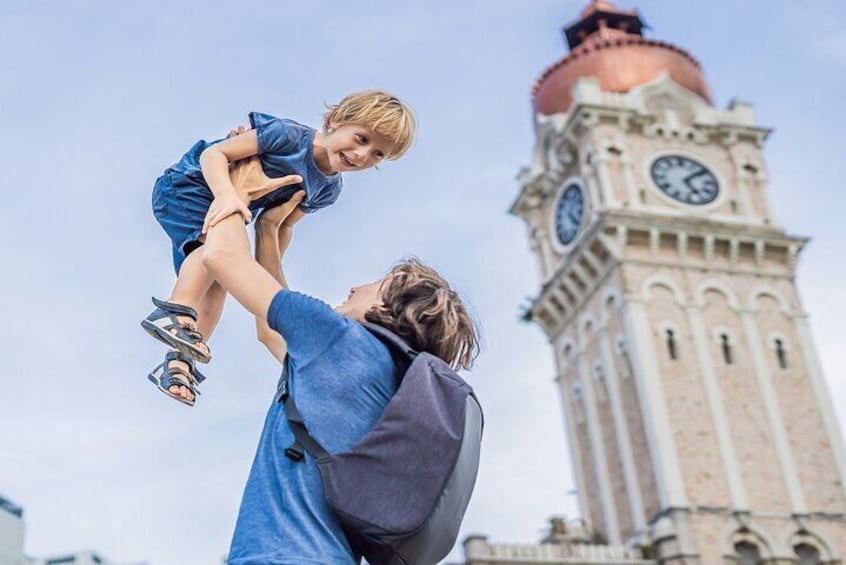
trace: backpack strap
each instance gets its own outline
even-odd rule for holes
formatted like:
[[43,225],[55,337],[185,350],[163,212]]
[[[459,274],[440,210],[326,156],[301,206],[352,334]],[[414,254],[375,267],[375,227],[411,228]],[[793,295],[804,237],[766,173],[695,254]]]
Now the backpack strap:
[[[302,461],[306,451],[317,460],[328,458],[329,454],[310,434],[290,392],[289,385],[288,359],[286,355],[283,365],[283,370],[278,387],[280,394],[280,401],[284,403],[285,416],[296,438],[294,444],[285,449],[285,455],[294,462]],[[364,327],[388,347],[394,363],[401,369],[400,374],[404,373],[418,353],[401,338],[391,331],[377,324],[363,322]]]
[[328,452],[310,434],[290,392],[289,385],[288,357],[286,356],[283,366],[283,370],[279,386],[281,393],[279,401],[283,403],[286,418],[295,437],[295,442],[284,451],[285,455],[294,462],[302,461],[306,451],[317,460],[329,457]]
[[372,334],[388,347],[395,364],[402,369],[401,374],[405,371],[418,354],[411,346],[395,333],[380,325],[368,322],[362,322],[362,325]]

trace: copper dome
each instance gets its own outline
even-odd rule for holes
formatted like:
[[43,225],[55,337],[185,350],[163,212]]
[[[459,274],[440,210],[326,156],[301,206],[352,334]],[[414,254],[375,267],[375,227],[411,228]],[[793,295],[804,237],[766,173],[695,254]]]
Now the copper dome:
[[565,29],[565,35],[571,48],[570,53],[545,71],[531,90],[536,113],[547,115],[566,112],[572,103],[571,89],[578,78],[595,77],[603,91],[625,92],[638,85],[650,82],[666,71],[675,82],[711,103],[710,90],[698,62],[685,51],[669,43],[645,38],[640,34],[643,24],[636,11],[621,11],[608,2],[595,0],[582,13],[579,20]]

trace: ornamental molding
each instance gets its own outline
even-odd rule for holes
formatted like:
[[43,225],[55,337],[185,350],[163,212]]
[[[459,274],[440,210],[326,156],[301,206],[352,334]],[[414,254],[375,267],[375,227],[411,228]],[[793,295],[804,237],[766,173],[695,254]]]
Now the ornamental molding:
[[[555,338],[581,314],[590,300],[605,287],[605,283],[612,271],[621,264],[678,269],[695,269],[709,273],[765,277],[772,280],[794,280],[796,256],[808,240],[771,228],[749,226],[742,232],[728,224],[691,218],[669,221],[636,212],[601,212],[576,242],[562,257],[528,308],[528,318],[538,323],[550,338]],[[774,296],[786,314],[794,316],[783,294],[766,285],[758,285],[748,300],[746,308],[724,282],[710,278],[698,286],[690,302],[693,306],[703,307],[705,291],[713,289],[725,294],[733,311],[755,310],[757,296],[764,294]],[[628,301],[649,302],[649,288],[656,285],[665,286],[672,291],[679,306],[685,308],[688,302],[674,280],[666,275],[658,273],[646,278],[639,291],[624,297]],[[600,322],[608,314],[602,311]]]

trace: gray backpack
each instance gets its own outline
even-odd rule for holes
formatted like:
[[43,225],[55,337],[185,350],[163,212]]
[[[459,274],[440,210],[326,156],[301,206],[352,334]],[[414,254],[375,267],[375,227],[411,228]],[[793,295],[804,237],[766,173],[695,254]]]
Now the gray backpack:
[[316,461],[321,475],[326,500],[340,522],[353,549],[374,565],[426,565],[438,563],[453,547],[474,486],[478,469],[483,422],[482,410],[470,386],[442,360],[425,352],[416,352],[395,334],[376,324],[364,324],[367,329],[389,347],[395,363],[404,374],[398,389],[373,428],[353,447],[341,453],[330,454],[312,438],[291,394],[283,395],[286,417],[297,441],[284,452],[292,460],[301,461],[307,451]]

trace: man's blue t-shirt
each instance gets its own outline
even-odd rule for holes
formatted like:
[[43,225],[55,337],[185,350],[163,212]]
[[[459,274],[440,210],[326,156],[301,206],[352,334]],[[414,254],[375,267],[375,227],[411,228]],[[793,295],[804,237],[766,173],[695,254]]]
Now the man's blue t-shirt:
[[[377,421],[396,389],[399,377],[387,347],[357,322],[340,315],[323,302],[296,292],[282,290],[274,297],[268,312],[268,324],[287,341],[289,355],[290,389],[313,437],[332,454],[351,448]],[[284,409],[277,396],[270,407],[243,497],[229,556],[229,565],[312,564],[349,564],[357,562],[339,524],[326,504],[317,465],[308,454],[302,462],[294,462],[283,454],[294,442],[295,438],[285,418]]]
[[[306,195],[300,206],[303,211],[310,213],[334,203],[340,194],[342,183],[340,172],[330,176],[321,172],[314,161],[313,144],[315,130],[291,120],[283,119],[257,112],[250,112],[249,118],[252,128],[256,130],[258,141],[258,155],[266,175],[272,178],[293,174],[302,176],[303,184],[282,187],[249,204],[249,209],[254,210],[272,207],[288,200],[297,190],[305,189]],[[209,190],[209,199],[213,198],[200,168],[200,156],[206,148],[224,140],[220,139],[210,142],[200,140],[174,165],[168,170],[182,175]]]

